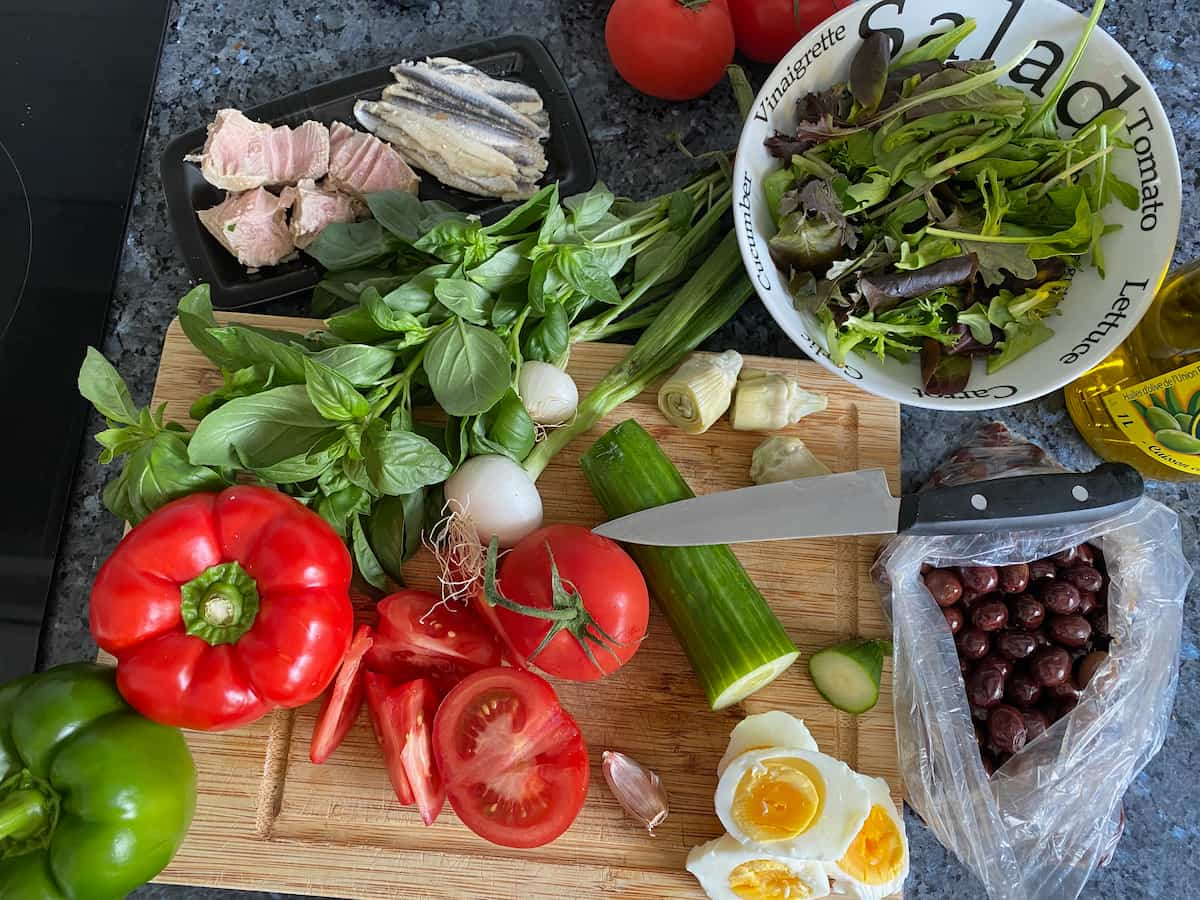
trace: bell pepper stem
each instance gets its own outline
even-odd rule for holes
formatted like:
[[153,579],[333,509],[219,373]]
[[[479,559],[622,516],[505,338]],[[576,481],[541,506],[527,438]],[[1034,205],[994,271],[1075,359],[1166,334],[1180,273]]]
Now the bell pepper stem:
[[201,639],[212,645],[235,643],[252,627],[259,608],[259,597],[255,580],[236,562],[227,562],[211,567],[181,586],[181,613],[187,634]]
[[35,789],[20,789],[10,794],[0,801],[0,841],[9,838],[20,840],[33,835],[43,827],[50,812],[45,797]]

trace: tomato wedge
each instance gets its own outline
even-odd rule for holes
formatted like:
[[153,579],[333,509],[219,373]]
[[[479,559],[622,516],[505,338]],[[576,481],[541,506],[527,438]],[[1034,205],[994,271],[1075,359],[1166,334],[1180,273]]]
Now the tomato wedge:
[[548,843],[566,831],[581,810],[590,780],[587,750],[576,722],[560,705],[552,687],[540,677],[520,669],[492,668],[471,674],[450,692],[436,714],[433,731],[434,758],[443,778],[449,804],[472,832],[496,844],[518,848],[532,848]]
[[405,773],[401,756],[404,747],[405,735],[397,727],[396,703],[391,694],[394,685],[388,677],[369,671],[364,676],[366,700],[376,738],[382,751],[389,777],[399,802],[406,807],[415,803],[414,793]]
[[358,629],[345,655],[331,688],[325,698],[315,724],[310,745],[310,760],[316,764],[324,763],[343,740],[357,718],[363,702],[364,689],[361,668],[362,660],[373,644],[373,632],[369,625],[362,625]]
[[431,679],[421,678],[404,684],[390,692],[387,699],[387,710],[396,717],[393,723],[397,731],[403,735],[404,744],[400,754],[401,763],[423,823],[427,826],[433,824],[444,806],[446,797],[443,783],[433,759],[431,732],[440,698]]
[[368,667],[380,671],[407,668],[411,670],[445,670],[448,666],[468,672],[500,665],[501,653],[497,637],[470,609],[448,610],[434,594],[422,591],[405,590],[392,594],[377,605],[379,619],[377,627],[378,639],[368,658]]

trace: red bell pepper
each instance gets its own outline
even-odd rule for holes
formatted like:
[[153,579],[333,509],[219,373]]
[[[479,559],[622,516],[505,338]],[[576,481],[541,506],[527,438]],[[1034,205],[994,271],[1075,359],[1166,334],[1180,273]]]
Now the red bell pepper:
[[319,696],[333,678],[348,647],[354,622],[348,589],[352,572],[350,556],[336,532],[316,514],[283,493],[254,486],[235,486],[218,493],[194,494],[163,506],[127,534],[97,575],[90,599],[90,627],[98,645],[118,658],[117,685],[124,698],[144,716],[166,725],[203,730],[222,730],[250,723],[276,707],[298,707]]

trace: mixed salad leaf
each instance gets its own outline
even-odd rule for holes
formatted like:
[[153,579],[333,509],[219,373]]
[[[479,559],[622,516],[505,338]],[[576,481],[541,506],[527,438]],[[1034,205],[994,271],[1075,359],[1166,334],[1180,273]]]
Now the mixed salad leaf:
[[1027,55],[1000,67],[988,60],[951,60],[956,49],[976,28],[972,19],[889,62],[890,41],[882,34],[869,35],[851,63],[849,81],[800,99],[794,131],[767,139],[767,149],[785,165],[765,178],[763,188],[777,228],[769,244],[773,261],[790,276],[796,307],[813,312],[823,326],[830,356],[841,366],[852,352],[905,361],[919,356],[926,392],[941,395],[959,393],[967,386],[974,356],[986,356],[988,372],[998,371],[1053,336],[1045,321],[1056,314],[1075,271],[1090,264],[1104,274],[1103,238],[1118,227],[1106,223],[1103,210],[1114,201],[1136,210],[1138,190],[1113,174],[1111,155],[1130,148],[1122,110],[1107,110],[1068,137],[1059,137],[1054,109],[1088,43],[1104,4],[1097,1],[1077,48],[1053,89],[1036,108],[1023,91],[997,83]]

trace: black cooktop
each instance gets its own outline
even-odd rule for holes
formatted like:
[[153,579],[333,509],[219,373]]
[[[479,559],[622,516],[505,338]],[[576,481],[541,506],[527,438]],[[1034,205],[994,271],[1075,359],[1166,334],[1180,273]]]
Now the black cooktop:
[[5,482],[0,518],[0,681],[33,668],[72,478],[81,448],[87,410],[76,389],[76,376],[86,345],[101,343],[123,239],[170,4],[168,0],[107,0],[92,4],[68,0],[4,0],[0,5],[0,418],[0,466]]

